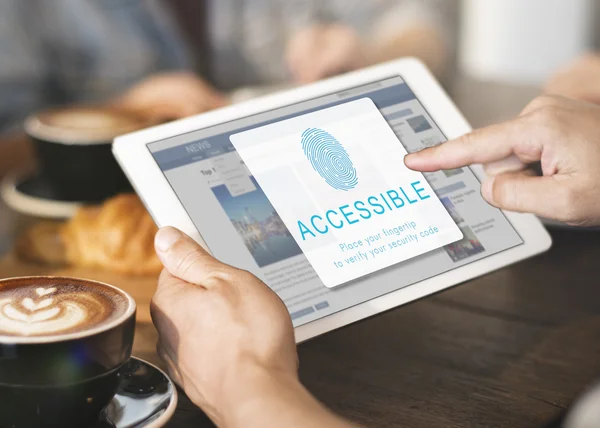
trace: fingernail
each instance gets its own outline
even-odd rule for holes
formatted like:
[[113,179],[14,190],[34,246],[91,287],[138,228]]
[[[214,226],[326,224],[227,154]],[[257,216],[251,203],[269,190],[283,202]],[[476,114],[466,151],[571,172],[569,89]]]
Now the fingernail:
[[495,178],[495,177],[492,176],[484,180],[481,187],[481,193],[484,199],[489,202],[493,204],[493,191],[492,191]]
[[174,243],[182,237],[181,232],[175,228],[171,227],[166,227],[159,230],[155,238],[155,245],[156,249],[162,252],[166,252]]

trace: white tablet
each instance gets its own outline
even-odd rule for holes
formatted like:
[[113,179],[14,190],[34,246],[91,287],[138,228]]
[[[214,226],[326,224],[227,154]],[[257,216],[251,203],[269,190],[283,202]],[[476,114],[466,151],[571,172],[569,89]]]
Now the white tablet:
[[418,60],[403,59],[117,138],[113,147],[115,155],[159,227],[173,225],[190,235],[222,261],[256,274],[282,298],[292,317],[298,342],[439,291],[549,249],[552,240],[535,216],[503,212],[488,205],[480,196],[480,183],[483,173],[480,166],[423,174],[408,170],[402,161],[405,154],[438,144],[471,131],[469,125],[428,70]]

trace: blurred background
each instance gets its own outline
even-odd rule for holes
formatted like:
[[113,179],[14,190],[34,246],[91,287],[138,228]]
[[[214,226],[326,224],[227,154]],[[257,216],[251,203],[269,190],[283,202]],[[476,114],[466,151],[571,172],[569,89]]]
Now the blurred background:
[[[594,0],[122,0],[3,0],[0,4],[0,176],[4,177],[0,207],[0,252],[8,249],[16,232],[17,212],[45,217],[70,217],[82,203],[97,202],[127,185],[116,181],[92,196],[85,176],[94,183],[92,173],[98,169],[107,176],[101,156],[74,154],[72,147],[108,145],[114,136],[139,128],[178,119],[289,87],[307,83],[401,57],[414,56],[425,62],[442,82],[474,128],[515,116],[531,98],[544,91],[600,102],[600,58],[593,53],[600,39],[595,29],[599,10]],[[86,183],[87,194],[63,184],[76,181]],[[69,154],[55,151],[59,144],[70,148]]]

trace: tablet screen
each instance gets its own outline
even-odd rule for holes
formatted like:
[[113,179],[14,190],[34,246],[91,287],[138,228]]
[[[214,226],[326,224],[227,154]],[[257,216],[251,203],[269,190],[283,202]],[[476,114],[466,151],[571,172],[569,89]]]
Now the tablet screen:
[[[522,244],[521,238],[501,211],[488,205],[480,195],[480,183],[471,170],[467,168],[423,174],[424,183],[398,189],[405,201],[417,201],[426,194],[424,188],[432,189],[432,199],[443,211],[459,234],[449,229],[448,237],[432,250],[424,249],[396,263],[389,263],[354,276],[354,280],[326,283],[336,277],[333,270],[328,278],[307,251],[302,238],[310,238],[311,223],[307,220],[307,229],[298,231],[288,220],[285,207],[268,187],[258,170],[242,150],[238,153],[233,144],[239,136],[270,129],[322,111],[346,112],[347,108],[371,108],[380,117],[402,152],[412,152],[443,143],[446,138],[403,79],[396,76],[386,79],[248,117],[149,144],[148,148],[213,254],[224,262],[252,272],[266,282],[284,301],[296,327],[411,285],[461,266]],[[332,262],[345,266],[368,262],[377,249],[388,252],[408,246],[408,239],[423,240],[431,223],[416,221],[382,227],[358,239],[336,241]],[[373,177],[358,167],[341,182],[325,175],[312,177],[308,173],[296,174],[305,188],[314,188],[317,184],[307,184],[312,179],[317,183],[323,179],[339,193]],[[384,191],[376,194],[380,199],[372,208],[377,215],[377,206],[395,208]],[[379,146],[364,144],[365,155],[378,156]],[[380,225],[384,219],[373,214],[369,224]],[[348,224],[361,219],[359,211]],[[355,164],[361,162],[360,158],[353,155]],[[362,224],[368,223],[364,214]]]

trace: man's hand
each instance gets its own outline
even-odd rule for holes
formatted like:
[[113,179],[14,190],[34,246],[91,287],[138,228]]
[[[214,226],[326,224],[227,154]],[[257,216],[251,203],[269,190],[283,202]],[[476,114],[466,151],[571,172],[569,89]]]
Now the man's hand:
[[[404,161],[409,168],[424,172],[463,167],[472,164],[484,164],[488,177],[482,184],[482,195],[490,204],[509,211],[528,212],[565,222],[572,225],[588,226],[600,224],[600,107],[590,104],[558,97],[544,96],[533,101],[516,120],[479,130],[453,141],[407,156]],[[527,169],[527,165],[537,161],[541,162],[543,176],[537,177]]]
[[186,392],[192,401],[201,407],[218,426],[249,427],[312,426],[347,427],[346,423],[325,409],[302,387],[297,377],[297,358],[293,327],[287,309],[278,296],[255,276],[217,261],[192,240],[174,228],[165,228],[158,232],[155,243],[157,252],[165,268],[159,280],[158,288],[151,305],[152,316],[159,333],[158,353],[167,365],[169,374]]
[[600,104],[600,55],[596,54],[587,54],[577,60],[567,68],[554,76],[548,83],[545,88],[546,93],[560,95],[570,98],[582,100]]
[[170,72],[152,76],[136,85],[115,101],[116,106],[136,113],[153,122],[159,123],[178,119],[202,113],[222,106],[226,104],[225,97],[197,76],[190,72]]
[[339,24],[329,24],[310,27],[298,32],[288,45],[286,55],[287,64],[295,82],[300,83],[310,83],[328,77],[357,69],[366,65],[365,50],[358,34],[352,28]]
[[296,379],[297,357],[292,324],[286,308],[277,295],[253,275],[220,263],[189,238],[172,227],[159,231],[156,240],[156,250],[165,268],[160,278],[157,291],[151,305],[152,317],[160,333],[159,353],[169,366],[169,371],[194,402],[199,405],[212,417],[217,419],[222,409],[222,400],[238,388],[240,380],[247,374],[260,376],[267,373],[285,378]]

